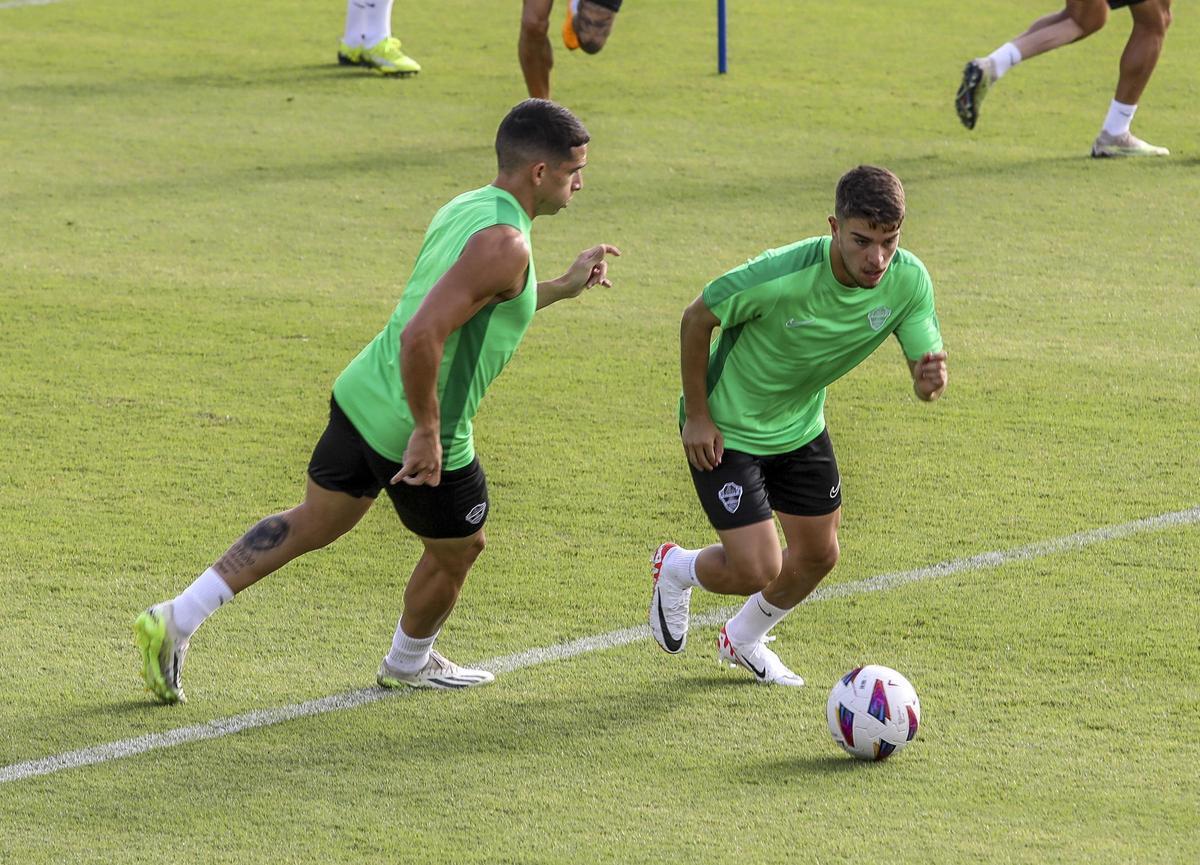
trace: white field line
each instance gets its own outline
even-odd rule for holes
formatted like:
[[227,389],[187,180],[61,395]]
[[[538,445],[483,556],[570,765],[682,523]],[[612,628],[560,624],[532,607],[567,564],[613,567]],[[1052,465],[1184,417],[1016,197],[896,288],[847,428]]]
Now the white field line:
[[[0,784],[130,757],[146,752],[224,736],[310,716],[359,707],[383,699],[396,698],[412,692],[373,688],[351,691],[288,706],[253,711],[192,726],[126,739],[0,767]],[[1200,506],[1118,525],[1103,527],[1007,550],[990,552],[907,571],[889,573],[853,582],[833,585],[816,590],[804,603],[814,602],[886,590],[953,574],[972,572],[1018,561],[1029,560],[1139,534],[1200,523]],[[555,645],[494,658],[477,665],[496,673],[506,673],[592,652],[615,648],[649,638],[647,626],[638,625]],[[725,621],[738,607],[727,607],[696,616],[692,622],[703,627]]]
[[4,0],[4,2],[0,2],[0,9],[6,9],[30,6],[38,6],[54,4],[63,0]]

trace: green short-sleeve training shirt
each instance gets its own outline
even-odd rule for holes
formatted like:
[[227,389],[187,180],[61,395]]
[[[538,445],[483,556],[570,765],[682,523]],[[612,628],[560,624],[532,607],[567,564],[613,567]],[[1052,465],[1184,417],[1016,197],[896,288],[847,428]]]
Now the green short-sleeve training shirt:
[[[829,236],[811,238],[767,252],[707,284],[702,300],[720,321],[721,331],[710,352],[707,381],[709,411],[728,448],[763,456],[788,452],[811,441],[823,431],[826,387],[858,365],[894,332],[910,361],[943,348],[929,275],[917,256],[898,249],[883,279],[873,289],[842,286],[832,274]],[[680,423],[685,420],[680,399]]]
[[[471,235],[498,224],[515,226],[530,241],[531,218],[509,193],[491,185],[460,195],[442,207],[432,220],[400,301],[385,328],[351,362],[334,383],[333,397],[369,445],[387,458],[400,463],[415,424],[405,397],[400,370],[400,343],[403,330],[433,286],[458,259]],[[531,252],[526,282],[520,296],[484,307],[447,338],[437,380],[444,471],[465,467],[474,459],[472,420],[484,393],[514,354],[537,308],[537,281]]]

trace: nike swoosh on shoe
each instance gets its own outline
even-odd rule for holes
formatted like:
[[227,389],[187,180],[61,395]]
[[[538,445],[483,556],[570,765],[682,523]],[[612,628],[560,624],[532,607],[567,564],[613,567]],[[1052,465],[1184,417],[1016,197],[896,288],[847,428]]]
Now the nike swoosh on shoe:
[[663,639],[664,648],[671,653],[678,653],[682,647],[683,642],[682,638],[676,638],[672,636],[667,625],[661,602],[661,597],[656,588],[655,595],[657,603],[656,607]]

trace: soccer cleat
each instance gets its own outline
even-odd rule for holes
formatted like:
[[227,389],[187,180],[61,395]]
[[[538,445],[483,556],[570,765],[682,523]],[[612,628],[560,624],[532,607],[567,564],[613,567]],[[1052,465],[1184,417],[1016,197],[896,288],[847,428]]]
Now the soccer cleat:
[[651,560],[652,594],[648,617],[651,633],[662,649],[673,654],[683,651],[687,640],[691,586],[683,588],[670,578],[662,576],[662,569],[665,557],[672,550],[677,548],[676,544],[668,542],[660,545]]
[[362,64],[368,66],[383,75],[404,77],[414,75],[421,71],[420,64],[401,50],[401,41],[393,37],[389,37],[374,45],[362,49]]
[[774,652],[765,644],[775,637],[767,637],[748,649],[739,649],[734,646],[727,635],[726,626],[722,626],[717,639],[718,652],[720,660],[734,666],[739,666],[753,673],[758,683],[766,685],[771,684],[796,687],[805,685],[803,678],[788,669]]
[[363,55],[363,48],[360,46],[351,46],[344,42],[339,45],[337,57],[338,65],[349,66],[360,66],[367,65],[364,60]]
[[150,608],[138,616],[133,627],[136,644],[141,652],[143,662],[142,675],[148,691],[160,702],[170,704],[187,701],[181,685],[181,674],[188,646],[188,640],[178,641],[172,636],[173,624],[172,602],[165,602]]
[[573,23],[575,10],[578,0],[568,0],[566,11],[566,15],[562,30],[562,37],[565,47],[573,51],[578,49],[580,45]]
[[403,673],[393,669],[384,658],[377,674],[377,683],[384,688],[399,688],[403,687],[445,689],[458,689],[488,684],[494,681],[494,675],[488,671],[461,667],[448,659],[436,651],[431,651],[429,660],[423,668],[415,673]]
[[1138,138],[1128,131],[1118,135],[1110,135],[1102,130],[1092,145],[1091,155],[1094,158],[1157,156],[1169,156],[1169,149],[1153,145]]
[[990,86],[995,80],[992,61],[987,58],[971,60],[964,69],[962,80],[955,99],[955,107],[959,118],[966,128],[973,129],[978,119],[979,105],[983,100]]

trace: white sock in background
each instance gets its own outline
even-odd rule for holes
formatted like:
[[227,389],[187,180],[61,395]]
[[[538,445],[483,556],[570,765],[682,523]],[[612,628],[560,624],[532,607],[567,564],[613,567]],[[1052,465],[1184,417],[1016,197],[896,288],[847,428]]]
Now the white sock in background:
[[342,41],[348,46],[352,48],[364,47],[364,37],[367,21],[366,5],[365,0],[348,0],[345,27]]
[[391,36],[391,21],[393,0],[363,0],[365,6],[363,44],[367,48],[375,45]]
[[760,591],[749,598],[741,610],[726,623],[726,633],[734,646],[750,647],[763,639],[769,630],[786,616],[790,610],[780,608],[766,602]]
[[1103,126],[1103,131],[1112,136],[1119,136],[1129,131],[1132,119],[1137,109],[1137,105],[1131,105],[1119,102],[1114,99],[1111,104]]
[[209,568],[174,600],[172,606],[173,619],[176,632],[173,636],[179,640],[187,640],[216,609],[233,598],[234,594],[227,584],[213,568]]
[[987,56],[992,63],[996,81],[1022,60],[1020,52],[1013,42],[1008,42]]
[[411,674],[420,671],[428,661],[431,648],[437,637],[437,633],[427,638],[413,638],[405,634],[398,623],[393,640],[391,649],[386,658],[386,662],[392,669],[402,673]]

